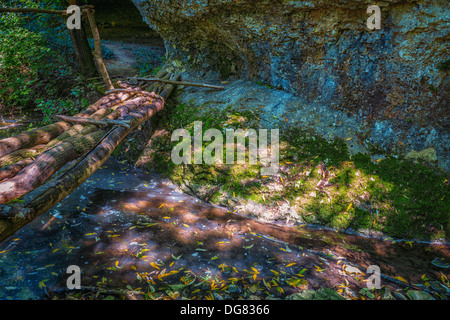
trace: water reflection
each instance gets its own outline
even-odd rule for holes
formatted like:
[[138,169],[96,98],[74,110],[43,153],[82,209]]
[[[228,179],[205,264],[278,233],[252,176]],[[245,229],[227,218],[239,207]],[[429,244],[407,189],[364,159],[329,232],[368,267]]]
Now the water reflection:
[[[439,279],[441,270],[431,270],[429,262],[437,256],[448,257],[448,247],[421,247],[417,245],[411,248],[373,241],[328,231],[289,227],[265,223],[231,213],[225,209],[208,204],[178,191],[173,184],[154,175],[108,160],[104,167],[99,170],[65,200],[0,244],[0,299],[39,299],[66,292],[67,266],[76,265],[82,270],[81,283],[84,288],[132,289],[147,298],[177,299],[184,297],[194,299],[281,298],[304,289],[314,289],[325,287],[341,290],[341,295],[349,299],[365,286],[365,268],[371,264],[379,264],[384,272],[418,282],[425,272],[430,279]],[[343,264],[357,263],[362,267],[361,274],[353,275],[345,272]],[[396,265],[393,258],[399,256],[400,250],[409,254]],[[386,282],[391,291],[401,288],[398,284]]]

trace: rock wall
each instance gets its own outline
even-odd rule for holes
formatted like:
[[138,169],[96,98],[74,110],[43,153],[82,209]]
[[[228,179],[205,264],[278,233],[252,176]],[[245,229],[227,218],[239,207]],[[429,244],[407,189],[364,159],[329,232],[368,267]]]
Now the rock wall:
[[[298,96],[312,104],[319,104],[354,117],[363,125],[371,128],[367,143],[376,145],[386,150],[404,149],[405,153],[412,151],[420,152],[428,148],[435,150],[439,164],[446,169],[450,168],[448,155],[450,120],[449,113],[450,82],[448,78],[450,23],[450,8],[447,1],[386,0],[377,2],[372,0],[336,1],[313,0],[309,1],[277,0],[133,0],[146,22],[164,38],[169,62],[183,70],[215,70],[222,80],[237,78],[259,81],[275,89],[279,89]],[[380,5],[382,13],[381,29],[370,31],[365,24],[370,15],[365,11],[372,4]]]

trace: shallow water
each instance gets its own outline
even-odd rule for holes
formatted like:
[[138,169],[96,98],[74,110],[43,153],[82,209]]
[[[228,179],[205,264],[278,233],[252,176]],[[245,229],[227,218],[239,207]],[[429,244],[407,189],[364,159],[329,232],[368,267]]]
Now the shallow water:
[[[448,269],[433,266],[431,262],[437,258],[449,259],[449,247],[441,244],[395,243],[300,226],[264,223],[206,203],[182,193],[169,181],[152,174],[143,172],[110,159],[105,165],[62,202],[24,227],[0,244],[0,299],[44,299],[70,292],[67,288],[67,267],[77,265],[81,271],[81,284],[83,288],[123,289],[137,291],[152,298],[177,299],[184,297],[192,299],[282,298],[305,289],[332,288],[340,291],[345,298],[356,298],[360,290],[366,287],[366,268],[370,265],[379,265],[383,275],[382,284],[392,292],[404,292],[405,287],[395,276],[418,288],[424,285],[423,274],[431,282],[442,282],[442,274],[450,279]],[[361,274],[350,274],[346,268],[350,265],[359,267]]]

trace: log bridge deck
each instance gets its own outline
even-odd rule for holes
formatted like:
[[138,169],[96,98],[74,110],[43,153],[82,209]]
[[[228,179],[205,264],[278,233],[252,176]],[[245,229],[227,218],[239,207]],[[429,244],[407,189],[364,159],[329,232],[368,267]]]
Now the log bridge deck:
[[[164,108],[165,101],[174,89],[175,84],[163,84],[156,82],[146,91],[123,82],[119,82],[121,89],[115,89],[82,112],[73,117],[55,116],[59,121],[52,124],[0,140],[0,242],[65,198],[94,173],[110,156],[121,142],[134,130]],[[181,76],[171,76],[164,72],[157,75],[163,78],[177,81]]]

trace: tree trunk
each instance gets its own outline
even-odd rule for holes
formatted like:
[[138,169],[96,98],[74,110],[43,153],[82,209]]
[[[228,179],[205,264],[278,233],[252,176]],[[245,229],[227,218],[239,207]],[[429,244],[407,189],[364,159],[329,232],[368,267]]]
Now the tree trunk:
[[86,36],[85,27],[83,23],[81,29],[69,29],[70,36],[74,47],[75,55],[79,64],[82,75],[86,78],[90,78],[97,77],[99,74],[96,68],[93,55]]

